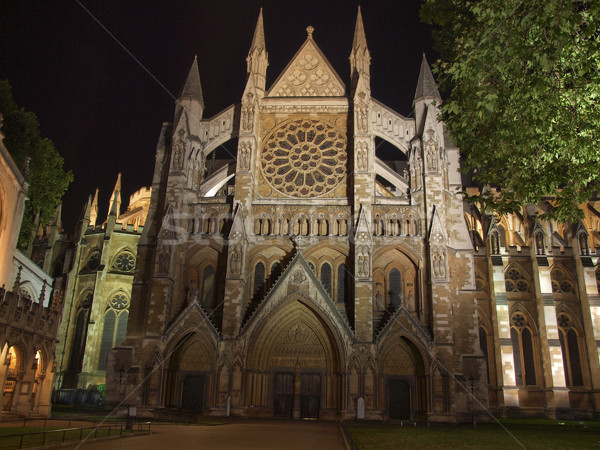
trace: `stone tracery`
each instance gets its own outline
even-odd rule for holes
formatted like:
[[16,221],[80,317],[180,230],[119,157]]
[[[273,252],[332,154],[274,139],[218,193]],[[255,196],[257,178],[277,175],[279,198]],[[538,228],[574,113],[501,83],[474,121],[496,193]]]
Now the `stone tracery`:
[[328,193],[341,183],[346,174],[346,137],[327,122],[312,120],[294,120],[284,124],[272,132],[268,137],[264,146],[261,161],[262,172],[266,179],[273,188],[282,194],[295,197],[317,197]]

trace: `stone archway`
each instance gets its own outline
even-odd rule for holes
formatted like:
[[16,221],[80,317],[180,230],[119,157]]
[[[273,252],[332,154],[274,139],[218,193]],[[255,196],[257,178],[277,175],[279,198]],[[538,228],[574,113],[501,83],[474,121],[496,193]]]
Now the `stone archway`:
[[3,388],[2,411],[12,411],[13,403],[19,379],[19,372],[22,367],[22,363],[21,352],[15,346],[11,346],[7,351],[5,363],[6,369]]
[[341,402],[340,352],[335,338],[325,320],[307,305],[296,299],[281,306],[278,310],[266,317],[262,325],[253,335],[250,342],[246,377],[246,402],[248,414],[253,415],[295,418],[320,418],[333,417]]
[[383,387],[381,403],[383,405],[389,419],[394,420],[416,420],[423,419],[427,410],[427,380],[423,358],[415,345],[409,340],[404,337],[397,336],[390,339],[380,353],[380,359]]
[[170,359],[165,379],[165,406],[177,407],[195,412],[201,412],[210,403],[209,389],[215,358],[214,352],[198,334],[191,333],[179,341]]

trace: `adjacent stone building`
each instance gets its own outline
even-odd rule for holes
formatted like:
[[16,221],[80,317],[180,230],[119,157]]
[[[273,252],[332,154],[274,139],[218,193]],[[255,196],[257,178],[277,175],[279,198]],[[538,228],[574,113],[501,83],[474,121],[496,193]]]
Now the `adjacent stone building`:
[[2,400],[1,415],[49,415],[55,340],[59,317],[56,303],[50,304],[53,280],[25,255],[16,249],[27,194],[28,184],[27,179],[18,168],[3,143],[4,136],[0,131],[0,396]]
[[[404,117],[370,96],[370,52],[359,10],[350,57],[349,81],[346,86],[319,48],[309,26],[306,39],[274,84],[266,86],[267,54],[261,12],[247,59],[248,79],[240,102],[211,118],[203,119],[204,103],[196,59],[176,105],[174,123],[165,123],[159,138],[148,219],[139,242],[132,290],[126,339],[110,353],[106,367],[107,399],[111,404],[136,404],[140,413],[160,415],[163,410],[188,410],[216,415],[334,419],[355,418],[455,422],[491,412],[500,414],[593,416],[600,406],[596,397],[600,380],[596,339],[600,336],[595,268],[600,214],[593,202],[586,206],[586,219],[575,227],[538,221],[539,208],[529,207],[511,217],[495,217],[463,203],[458,152],[438,119],[441,100],[425,57],[416,83],[412,117]],[[224,142],[237,139],[237,159],[207,176],[207,157]],[[377,152],[380,142],[394,147],[394,157],[386,159]],[[103,314],[111,295],[98,302],[91,302]],[[90,357],[83,372],[91,374],[98,360]],[[81,285],[74,297],[81,302],[89,292]],[[111,268],[112,260],[102,252],[102,264]],[[79,323],[79,306],[70,321]]]
[[[102,389],[105,382],[106,358],[108,351],[114,346],[120,344],[125,337],[134,270],[136,266],[137,244],[148,213],[151,189],[143,188],[131,195],[127,210],[121,214],[121,176],[120,173],[110,199],[107,218],[103,223],[98,223],[98,190],[85,206],[82,218],[73,238],[63,235],[54,239],[51,232],[39,236],[34,245],[33,256],[42,262],[56,254],[62,254],[63,259],[56,263],[55,271],[60,272],[65,268],[69,277],[61,293],[64,302],[56,352],[56,374],[53,387],[57,392],[62,389]],[[73,401],[72,395],[62,396],[56,393],[54,401]]]

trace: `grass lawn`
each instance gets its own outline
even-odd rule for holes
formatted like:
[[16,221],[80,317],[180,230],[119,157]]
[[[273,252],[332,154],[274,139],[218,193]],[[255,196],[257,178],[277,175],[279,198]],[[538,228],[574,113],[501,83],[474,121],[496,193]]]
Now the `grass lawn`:
[[437,425],[429,427],[423,426],[414,427],[388,424],[347,424],[347,428],[359,449],[377,450],[392,449],[500,449],[567,449],[600,448],[600,428],[573,423],[557,424],[511,423],[504,424],[508,432],[497,424],[481,424],[475,429],[467,425]]

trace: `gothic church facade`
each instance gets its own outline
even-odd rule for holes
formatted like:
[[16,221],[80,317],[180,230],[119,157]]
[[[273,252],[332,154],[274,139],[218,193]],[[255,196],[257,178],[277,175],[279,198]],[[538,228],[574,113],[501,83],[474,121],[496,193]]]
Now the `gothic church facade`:
[[[172,408],[218,415],[331,419],[354,418],[457,422],[483,412],[489,406],[495,411],[550,415],[571,408],[558,338],[538,339],[541,333],[558,331],[547,293],[542,296],[546,320],[530,338],[519,327],[515,344],[509,322],[517,311],[529,325],[539,314],[493,293],[509,266],[513,242],[503,241],[504,252],[490,252],[489,217],[464,208],[458,150],[451,142],[438,118],[441,99],[425,57],[416,84],[413,118],[404,117],[371,96],[369,50],[359,9],[350,58],[350,75],[347,87],[317,45],[309,26],[306,39],[274,84],[266,86],[268,59],[261,11],[247,59],[247,83],[240,103],[209,119],[203,118],[204,104],[196,60],[192,66],[176,106],[174,123],[164,123],[158,145],[148,220],[139,241],[126,340],[110,352],[106,367],[108,403],[134,404],[148,415]],[[206,177],[207,158],[219,145],[237,138],[237,157]],[[544,357],[533,362],[539,374],[533,386],[515,374],[529,363],[528,342]],[[399,157],[393,165],[376,156],[376,139],[392,144]],[[580,399],[581,409],[589,413],[594,409],[590,374]],[[524,255],[529,251],[529,237],[524,237],[519,251]],[[530,304],[538,302],[531,279]],[[586,361],[599,361],[596,348]]]

